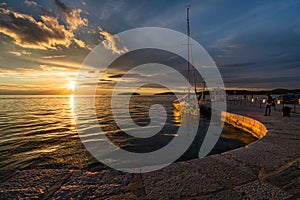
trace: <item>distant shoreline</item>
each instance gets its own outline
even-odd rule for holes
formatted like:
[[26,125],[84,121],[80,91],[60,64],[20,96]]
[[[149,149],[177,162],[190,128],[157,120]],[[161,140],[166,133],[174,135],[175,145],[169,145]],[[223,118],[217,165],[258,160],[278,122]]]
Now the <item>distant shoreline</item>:
[[[252,95],[250,94],[256,95],[269,93],[272,94],[284,94],[291,93],[300,94],[300,89],[293,89],[275,88],[277,89],[263,90],[236,90],[230,89],[226,90],[226,94],[231,95]],[[57,96],[64,96],[73,95],[71,94],[64,94],[44,93],[19,93],[1,93],[1,91],[0,90],[0,95],[12,96],[15,95],[33,95],[31,96],[38,95],[47,95],[52,96],[50,95]],[[172,92],[161,92],[163,93],[159,93],[153,94],[153,95],[174,95],[174,93]],[[142,95],[144,94],[136,93],[121,93],[118,95]],[[209,91],[207,90],[206,89],[205,94],[209,94]],[[103,95],[107,95],[105,94],[96,94],[96,96]],[[201,92],[202,91],[198,91],[197,94],[200,94]],[[185,93],[179,92],[179,94],[183,94]],[[152,95],[152,94],[145,94],[148,95]],[[84,95],[86,94],[81,94]]]

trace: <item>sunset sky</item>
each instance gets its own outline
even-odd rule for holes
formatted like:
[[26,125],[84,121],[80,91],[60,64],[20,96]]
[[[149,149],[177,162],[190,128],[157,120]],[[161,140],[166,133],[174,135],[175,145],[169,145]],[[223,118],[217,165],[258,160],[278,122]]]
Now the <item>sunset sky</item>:
[[[160,27],[169,28],[184,33],[186,32],[185,9],[186,4],[191,4],[191,36],[204,47],[216,63],[222,75],[226,88],[234,88],[265,89],[282,88],[295,89],[300,87],[300,1],[295,0],[277,1],[230,1],[224,0],[214,1],[176,1],[172,0],[166,1],[127,1],[119,0],[115,1],[103,0],[96,1],[92,0],[57,0],[41,1],[20,0],[16,1],[0,0],[0,94],[69,94],[74,86],[74,82],[79,68],[84,59],[92,49],[105,39],[109,40],[106,47],[117,53],[124,50],[116,47],[111,35],[133,28],[144,27]],[[106,75],[107,81],[115,81],[120,76],[117,72],[117,76],[112,74]]]

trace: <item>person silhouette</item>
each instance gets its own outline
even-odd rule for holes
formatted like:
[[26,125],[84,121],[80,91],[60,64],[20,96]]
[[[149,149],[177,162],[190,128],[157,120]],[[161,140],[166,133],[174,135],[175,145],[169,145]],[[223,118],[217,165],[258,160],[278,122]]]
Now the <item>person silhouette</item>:
[[271,112],[271,108],[273,100],[273,99],[269,93],[267,95],[266,103],[265,112],[265,116],[270,116]]

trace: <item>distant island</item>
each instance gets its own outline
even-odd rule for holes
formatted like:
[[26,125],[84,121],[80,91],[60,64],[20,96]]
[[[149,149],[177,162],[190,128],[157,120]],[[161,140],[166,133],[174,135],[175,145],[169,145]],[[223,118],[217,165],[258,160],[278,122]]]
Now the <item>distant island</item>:
[[172,92],[164,92],[162,93],[157,93],[154,95],[176,95]]
[[[272,94],[285,94],[289,93],[300,94],[300,89],[292,89],[276,88],[278,89],[268,90],[232,90],[226,90],[226,94],[231,95],[247,95],[256,94],[256,95],[269,93]],[[157,93],[154,95],[176,95],[172,92],[163,92],[161,93]],[[198,91],[197,90],[197,95],[201,95],[203,93]],[[205,94],[208,95],[209,93],[208,89],[207,91],[206,89]],[[186,93],[178,93],[178,94],[182,95],[180,94],[184,95]]]
[[129,92],[125,93],[120,93],[117,95],[141,95],[138,93],[134,93],[136,92],[132,93]]
[[285,94],[289,93],[300,94],[300,89],[292,89],[276,88],[278,89],[268,90],[257,90],[253,91],[249,90],[226,90],[226,93],[230,95],[234,95],[234,94],[238,95],[242,95],[247,94],[247,95],[254,94],[267,94],[265,93],[274,94]]

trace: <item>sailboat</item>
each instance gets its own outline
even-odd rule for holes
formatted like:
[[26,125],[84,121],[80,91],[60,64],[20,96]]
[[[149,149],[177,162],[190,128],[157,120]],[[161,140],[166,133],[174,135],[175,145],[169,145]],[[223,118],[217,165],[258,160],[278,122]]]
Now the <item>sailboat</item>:
[[[199,113],[199,102],[197,98],[193,98],[191,94],[191,89],[189,86],[188,91],[188,93],[182,97],[175,100],[173,103],[174,108],[182,114],[187,114],[198,115]],[[187,43],[188,49],[188,58],[187,62],[188,74],[188,82],[191,83],[191,68],[194,67],[190,65],[190,56],[191,52],[190,37],[190,25],[189,20],[190,22],[189,16],[189,12],[190,6],[187,6],[187,19],[186,17],[187,23],[187,39],[188,45]],[[194,82],[194,87],[195,93],[197,96],[197,91],[195,77],[195,70],[193,74]]]

